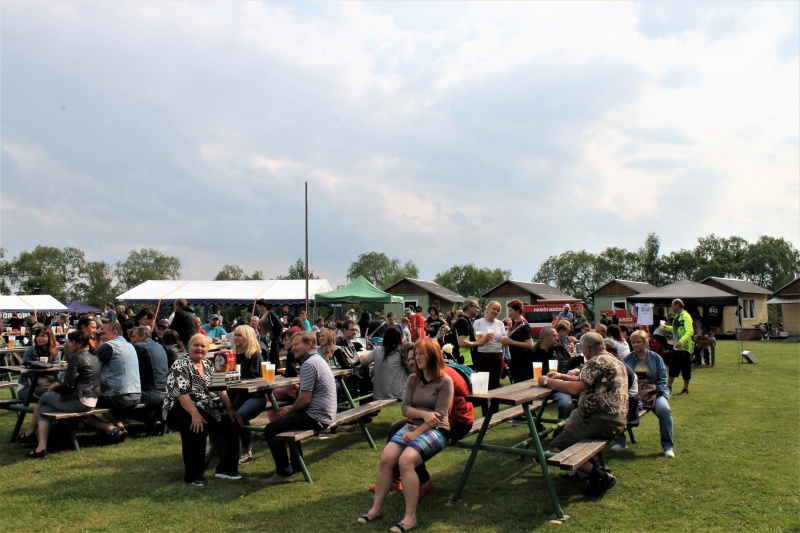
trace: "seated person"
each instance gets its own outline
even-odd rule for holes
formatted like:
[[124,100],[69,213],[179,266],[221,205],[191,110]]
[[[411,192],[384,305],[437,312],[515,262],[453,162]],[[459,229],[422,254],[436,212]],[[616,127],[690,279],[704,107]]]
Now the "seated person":
[[[611,440],[626,429],[628,405],[628,380],[624,364],[614,356],[607,353],[602,337],[595,333],[588,333],[581,338],[582,352],[588,360],[577,376],[550,371],[547,375],[540,376],[538,385],[571,395],[579,395],[578,409],[572,412],[561,434],[554,438],[550,446],[550,451],[559,452],[582,440],[593,439]],[[589,483],[586,492],[589,496],[600,497],[616,483],[616,478],[609,473],[600,469],[593,458],[578,469],[589,475]]]
[[446,447],[450,432],[449,412],[454,396],[453,381],[445,371],[445,363],[441,349],[435,339],[422,337],[413,345],[417,371],[408,378],[402,404],[402,413],[410,421],[393,436],[383,451],[376,477],[374,502],[369,511],[356,520],[362,524],[381,518],[383,514],[383,504],[392,486],[393,471],[395,466],[399,467],[403,482],[402,488],[405,498],[405,513],[403,518],[389,530],[398,533],[411,530],[417,526],[416,512],[420,490],[420,480],[414,470]]
[[103,325],[98,334],[102,343],[97,347],[97,356],[102,365],[101,374],[101,391],[97,404],[97,408],[111,409],[111,413],[105,416],[114,423],[105,423],[95,416],[91,416],[85,420],[86,425],[104,431],[110,444],[120,442],[127,437],[127,432],[122,423],[116,418],[120,415],[114,412],[134,407],[139,403],[141,391],[138,360],[135,348],[122,336],[121,325],[117,322]]
[[[241,325],[236,327],[233,334],[237,363],[240,367],[240,378],[243,380],[261,378],[261,371],[262,359],[261,348],[253,328],[246,325]],[[266,407],[267,401],[264,393],[247,394],[243,392],[244,397],[235,399],[240,406],[237,411],[243,426],[249,426],[252,419],[256,418]],[[252,432],[246,428],[242,428],[240,435],[242,454],[239,461],[242,464],[252,461]]]
[[71,354],[62,384],[52,383],[47,392],[43,394],[35,408],[28,430],[18,438],[19,442],[28,443],[37,442],[34,432],[38,429],[38,446],[26,454],[29,458],[43,458],[47,456],[47,444],[51,421],[43,416],[47,413],[66,412],[87,412],[96,406],[100,391],[101,364],[95,355],[90,351],[88,335],[84,331],[77,330],[67,335]]
[[139,402],[148,406],[141,409],[126,409],[120,411],[127,418],[144,422],[150,435],[163,434],[164,426],[161,416],[161,412],[166,392],[166,380],[169,367],[167,354],[163,346],[152,338],[149,327],[139,326],[132,329],[130,333],[131,341],[137,355],[141,388],[141,393]]
[[557,335],[557,340],[561,347],[568,353],[572,353],[574,350],[574,344],[571,340],[569,335],[570,331],[570,327],[565,320],[561,320],[556,326],[555,328]]
[[620,358],[622,358],[628,355],[630,351],[629,347],[626,341],[623,340],[622,333],[619,326],[614,324],[612,324],[607,327],[607,334],[613,341],[617,347],[617,352]]
[[186,354],[186,351],[177,332],[171,328],[166,330],[162,338],[162,343],[167,354],[168,362],[168,368],[171,368],[175,362]]
[[[582,357],[571,357],[559,342],[556,329],[550,326],[544,326],[540,333],[540,341],[534,346],[532,362],[542,362],[542,375],[559,370],[566,372],[582,362]],[[551,395],[552,400],[558,405],[558,418],[562,420],[568,419],[573,410],[572,395],[559,391],[554,391]],[[549,368],[549,363],[552,359],[559,361],[559,368]],[[530,368],[530,376],[525,379],[533,379],[532,368]],[[558,429],[556,433],[561,433]]]
[[[23,354],[22,360],[22,364],[32,361],[38,361],[42,357],[47,358],[47,362],[57,365],[61,363],[61,355],[56,345],[56,339],[51,328],[40,328],[35,334],[33,338],[33,344],[27,348]],[[54,375],[50,374],[20,374],[18,382],[17,396],[20,398],[26,398],[30,391],[28,389],[32,384],[34,387],[32,401],[37,401],[42,395],[48,391],[50,386],[56,381]]]
[[367,368],[374,363],[373,374],[373,396],[375,400],[394,399],[401,399],[404,393],[407,380],[410,370],[401,351],[402,335],[396,328],[389,328],[384,334],[383,345],[375,348],[365,357],[361,360],[360,364]]
[[206,443],[208,434],[212,435],[219,460],[214,477],[231,480],[243,479],[238,472],[240,420],[225,391],[217,393],[210,390],[213,363],[205,358],[210,343],[208,337],[198,333],[191,337],[189,342],[188,357],[181,358],[173,365],[167,378],[167,390],[162,412],[162,416],[170,428],[180,432],[185,473],[184,482],[197,486],[204,486],[208,483],[204,476]]
[[[300,369],[300,390],[298,398],[293,405],[281,408],[274,420],[265,426],[264,434],[275,462],[276,470],[274,475],[261,482],[267,486],[294,482],[293,473],[300,471],[300,466],[293,456],[290,463],[286,444],[275,441],[276,436],[282,432],[294,430],[322,430],[332,423],[337,411],[337,406],[335,380],[330,366],[316,350],[316,335],[312,332],[297,332],[292,337],[292,351],[295,357],[302,361]],[[296,443],[298,451],[302,456],[301,443]]]
[[209,318],[209,323],[206,324],[200,327],[208,335],[212,342],[220,342],[222,338],[227,336],[227,332],[225,330],[220,324],[220,316],[217,314],[212,314]]

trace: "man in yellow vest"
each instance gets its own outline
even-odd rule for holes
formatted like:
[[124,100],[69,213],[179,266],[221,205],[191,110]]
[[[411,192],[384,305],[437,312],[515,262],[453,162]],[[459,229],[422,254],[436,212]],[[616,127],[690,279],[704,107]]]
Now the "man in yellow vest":
[[680,373],[684,381],[684,387],[680,394],[689,394],[689,382],[691,378],[691,355],[694,350],[694,343],[692,339],[694,331],[692,318],[684,308],[684,303],[679,298],[672,301],[672,309],[675,316],[671,325],[665,325],[664,329],[668,332],[672,332],[673,342],[673,348],[672,357],[669,366],[667,386],[672,390],[673,381]]

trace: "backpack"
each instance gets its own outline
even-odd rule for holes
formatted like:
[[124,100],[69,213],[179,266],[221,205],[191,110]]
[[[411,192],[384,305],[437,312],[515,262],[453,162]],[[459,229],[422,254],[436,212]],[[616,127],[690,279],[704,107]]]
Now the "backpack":
[[450,367],[457,371],[461,377],[465,380],[468,386],[471,394],[473,392],[472,388],[471,375],[475,373],[476,371],[469,367],[465,365],[459,364],[449,360],[444,363]]

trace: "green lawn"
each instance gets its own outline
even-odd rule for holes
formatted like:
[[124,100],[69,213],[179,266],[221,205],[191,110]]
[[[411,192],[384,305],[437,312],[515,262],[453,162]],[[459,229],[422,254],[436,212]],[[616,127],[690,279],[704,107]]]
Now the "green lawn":
[[[601,501],[588,500],[573,483],[559,478],[554,481],[566,514],[572,517],[562,526],[550,525],[551,509],[540,471],[512,456],[480,454],[460,504],[445,505],[456,486],[469,452],[452,447],[433,459],[429,466],[437,486],[418,508],[420,531],[519,531],[568,529],[578,531],[798,531],[800,527],[800,452],[800,345],[769,341],[744,343],[761,360],[758,365],[738,365],[736,342],[720,342],[716,367],[695,370],[690,396],[674,396],[671,403],[675,419],[676,460],[661,457],[656,417],[647,414],[636,434],[638,443],[619,453],[607,452],[608,462],[619,482]],[[359,527],[354,519],[368,509],[372,498],[366,489],[372,483],[380,452],[369,449],[357,427],[346,428],[329,439],[312,441],[304,450],[316,483],[264,488],[255,481],[271,473],[273,464],[263,440],[255,444],[256,461],[241,468],[246,480],[234,482],[212,479],[205,489],[184,486],[178,434],[157,438],[134,437],[117,446],[94,446],[85,434],[83,452],[57,451],[42,461],[25,460],[22,453],[28,448],[8,442],[16,414],[2,410],[0,414],[0,513],[5,531],[140,531],[144,530],[271,531],[323,531],[358,528],[363,531],[385,531],[403,516],[403,499],[398,493],[389,496],[384,521]],[[399,406],[382,412],[370,428],[377,441],[382,439],[390,423],[399,418]],[[488,433],[492,442],[514,442],[522,430],[505,424]]]

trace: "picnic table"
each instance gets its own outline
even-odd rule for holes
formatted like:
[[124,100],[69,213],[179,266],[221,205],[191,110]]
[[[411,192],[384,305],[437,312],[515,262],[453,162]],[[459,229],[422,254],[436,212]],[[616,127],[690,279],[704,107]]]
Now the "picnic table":
[[[301,383],[299,377],[290,377],[276,376],[272,384],[261,378],[238,381],[227,384],[226,389],[229,392],[244,393],[250,394],[259,393],[264,393],[268,394],[272,407],[275,412],[279,411],[280,407],[272,392],[277,388]],[[352,374],[353,370],[349,369],[332,368],[334,377],[339,380]],[[343,385],[342,387],[343,393],[351,407],[355,407],[354,401],[347,387]]]
[[[18,412],[18,418],[11,436],[10,442],[15,442],[24,421],[26,413],[33,413],[33,409],[30,405],[34,395],[35,386],[30,386],[21,405],[15,404],[8,405],[7,408]],[[0,372],[4,372],[16,374],[54,374],[65,370],[60,366],[56,365],[51,368],[41,369],[30,369],[20,365],[6,365],[0,367]]]
[[[485,394],[472,394],[466,397],[470,402],[489,405],[483,420],[477,420],[468,436],[478,433],[475,442],[458,441],[454,446],[471,449],[471,453],[455,492],[449,501],[454,502],[459,501],[468,480],[478,454],[482,451],[520,455],[535,458],[542,472],[556,516],[554,521],[562,522],[567,518],[562,511],[547,464],[547,458],[556,454],[544,451],[539,437],[546,434],[558,427],[537,431],[537,426],[543,422],[561,422],[556,420],[544,419],[543,414],[552,390],[548,388],[539,387],[535,380],[527,380],[513,385],[492,390]],[[528,435],[525,439],[515,444],[502,446],[483,443],[488,430],[521,413],[527,423]],[[510,405],[509,409],[498,411],[499,405]]]

